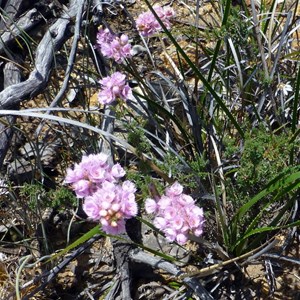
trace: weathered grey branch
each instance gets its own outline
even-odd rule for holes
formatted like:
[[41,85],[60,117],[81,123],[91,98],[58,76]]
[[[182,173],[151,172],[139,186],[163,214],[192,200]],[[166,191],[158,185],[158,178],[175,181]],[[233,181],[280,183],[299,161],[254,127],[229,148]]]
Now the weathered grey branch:
[[119,280],[121,284],[121,299],[131,300],[132,299],[130,291],[130,281],[131,281],[129,261],[129,253],[132,249],[132,244],[118,240],[113,240],[113,250],[116,263]]
[[[16,116],[7,116],[1,118],[0,129],[0,170],[8,150],[13,133],[12,126],[14,125],[16,118]],[[20,70],[14,63],[10,62],[8,62],[5,66],[3,71],[4,79],[4,88],[8,87],[14,84],[21,82],[21,74]]]
[[65,76],[62,87],[51,104],[50,103],[50,108],[55,107],[60,101],[64,94],[68,86],[69,78],[70,78],[77,51],[78,42],[80,38],[80,32],[82,20],[82,17],[84,9],[84,4],[85,0],[79,0],[78,7],[77,15],[76,16],[75,29],[73,37],[73,41],[70,54],[68,59],[68,63]]
[[21,82],[21,73],[19,68],[16,64],[12,62],[9,62],[5,65],[4,70],[4,89],[14,84],[19,84],[17,83]]
[[[171,263],[166,261],[162,259],[146,253],[139,249],[134,249],[129,252],[129,258],[133,261],[140,263],[147,264],[151,266],[156,269],[161,269],[165,271],[174,276],[178,277],[184,274],[179,268]],[[187,285],[203,300],[212,300],[213,298],[199,282],[196,278],[186,277],[182,281]]]
[[[33,5],[35,3],[28,3],[28,1],[20,0],[8,0],[5,4],[4,8],[3,9],[3,13],[1,13],[0,29],[2,29],[10,25],[15,20],[16,16],[20,15],[25,9],[29,9],[29,4]],[[0,4],[1,6],[1,1]]]
[[[60,90],[52,102],[49,107],[52,108],[56,106],[61,100],[68,86],[68,85],[76,55],[77,52],[78,42],[80,38],[80,32],[84,7],[85,0],[79,0],[78,6],[79,4],[78,10],[76,15],[75,30],[73,38],[73,41],[70,54],[68,59],[68,63],[63,84]],[[39,135],[41,128],[42,130],[43,123],[43,121],[39,126],[36,131],[36,135]],[[50,113],[50,110],[46,112],[46,113]]]
[[73,0],[71,2],[69,10],[50,27],[37,47],[35,58],[35,68],[30,74],[28,79],[21,83],[13,85],[7,88],[0,93],[0,105],[1,109],[10,108],[24,100],[37,94],[45,87],[48,81],[51,70],[55,52],[60,49],[64,42],[69,38],[68,27],[78,11],[78,5],[80,5],[80,0]]
[[7,45],[13,41],[22,34],[22,33],[27,32],[40,23],[42,19],[42,16],[38,14],[38,10],[36,8],[32,8],[34,9],[29,10],[26,14],[19,19],[16,23],[11,25],[2,35],[1,33],[0,42],[0,51],[1,55],[4,52],[9,52]]

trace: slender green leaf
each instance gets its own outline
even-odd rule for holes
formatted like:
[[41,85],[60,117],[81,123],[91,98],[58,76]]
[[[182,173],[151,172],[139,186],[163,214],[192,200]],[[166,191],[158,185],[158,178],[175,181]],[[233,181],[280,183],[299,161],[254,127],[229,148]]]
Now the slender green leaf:
[[[286,219],[289,218],[289,214],[293,205],[294,205],[296,199],[298,195],[297,196],[297,191],[295,191],[294,196],[289,200],[287,202],[283,208],[279,210],[278,214],[270,223],[268,227],[280,226],[277,224],[282,223],[280,224],[285,224],[284,216],[286,216]],[[261,242],[262,239],[266,237],[264,236],[267,234],[260,234],[252,241],[251,242],[247,247],[254,248],[258,246]],[[288,226],[289,224],[286,225],[279,225],[282,226]],[[294,224],[292,223],[294,222],[290,223],[290,224]]]
[[[270,182],[267,187],[241,207],[236,214],[233,219],[235,222],[245,215],[253,205],[259,201],[259,200],[268,195],[274,191],[282,188],[290,183],[294,182],[296,180],[300,179],[300,172],[292,173],[294,174],[289,175],[285,174],[288,173],[285,171]],[[287,171],[290,173],[291,170]]]
[[195,73],[197,77],[201,80],[203,84],[211,94],[227,116],[233,124],[243,139],[244,137],[244,133],[240,126],[225,104],[222,100],[218,95],[214,89],[202,74],[197,66],[193,63],[185,52],[180,46],[170,32],[165,26],[158,16],[148,0],[145,0],[146,3],[150,10],[157,19],[157,20],[162,27],[164,31],[176,48],[177,50],[184,59]]
[[75,241],[59,252],[51,257],[49,260],[50,261],[58,258],[62,256],[71,250],[77,247],[85,242],[97,234],[101,234],[100,227],[100,225],[97,225],[89,231]]
[[[217,42],[213,53],[214,53],[211,63],[210,68],[209,74],[207,80],[209,82],[211,81],[213,73],[213,69],[214,70],[216,65],[217,59],[218,58],[222,42],[222,40],[218,40]],[[225,8],[222,21],[221,28],[225,26],[226,26],[230,11],[231,3],[231,1],[229,0],[225,0]],[[220,4],[221,5],[222,1]],[[243,138],[243,135],[242,136]]]
[[300,220],[281,226],[274,226],[257,228],[252,230],[242,237],[239,241],[239,242],[243,242],[241,241],[245,240],[251,236],[261,233],[266,232],[282,229],[289,228],[293,227],[298,226],[300,225]]
[[135,92],[135,94],[144,99],[147,100],[148,104],[159,111],[161,115],[163,115],[166,119],[171,120],[173,121],[178,128],[187,145],[189,145],[192,138],[188,131],[183,128],[183,126],[180,121],[176,116],[177,115],[172,114],[166,109],[154,101],[140,94]]
[[271,204],[282,197],[287,195],[288,193],[289,192],[300,187],[300,182],[293,182],[293,183],[285,188],[280,189],[280,193],[277,195],[263,207],[260,213],[256,216],[247,229],[245,233],[247,234],[249,232],[257,225],[263,216],[264,212],[269,208]]

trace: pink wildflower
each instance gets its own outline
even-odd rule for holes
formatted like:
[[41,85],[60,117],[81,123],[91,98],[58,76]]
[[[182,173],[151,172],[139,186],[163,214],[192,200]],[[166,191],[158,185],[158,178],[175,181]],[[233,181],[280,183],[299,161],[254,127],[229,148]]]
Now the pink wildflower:
[[120,234],[126,232],[125,223],[124,219],[121,219],[119,222],[109,223],[101,222],[103,231],[107,232],[106,233],[115,235]]
[[158,202],[158,205],[161,210],[164,210],[168,208],[169,206],[170,208],[172,204],[172,200],[171,198],[164,195],[163,195]]
[[127,180],[123,182],[122,187],[123,191],[129,193],[135,193],[136,189],[135,184],[132,182],[128,180]]
[[67,175],[66,173],[65,183],[71,184],[75,192],[77,197],[82,198],[90,195],[96,191],[99,185],[103,184],[105,181],[109,181],[114,182],[117,178],[111,174],[111,167],[107,163],[107,155],[101,153],[96,155],[83,156],[82,160],[79,164],[75,164],[74,169],[67,169]]
[[178,236],[177,230],[172,228],[173,227],[167,227],[162,231],[164,232],[167,239],[171,242],[175,241],[176,239],[177,234]]
[[64,182],[67,183],[73,183],[83,178],[84,178],[84,174],[83,174],[81,169],[77,167],[78,165],[76,164],[73,171],[71,168],[68,168],[67,170],[67,174]]
[[157,209],[157,204],[155,200],[153,199],[148,198],[147,200],[146,198],[145,205],[145,209],[148,214],[156,213]]
[[159,217],[159,216],[155,218],[153,222],[154,226],[155,226],[160,230],[165,231],[167,228],[167,222],[163,217]]
[[169,196],[176,196],[182,194],[183,190],[183,189],[182,185],[177,182],[175,182],[172,186],[166,189],[166,195]]
[[84,202],[83,205],[83,209],[88,216],[92,219],[95,220],[99,219],[100,215],[101,215],[101,211],[98,204],[94,199],[93,197],[89,196],[90,197],[86,197]]
[[116,98],[119,98],[125,101],[128,99],[132,98],[132,91],[128,84],[127,85],[125,80],[126,76],[123,74],[119,72],[115,72],[110,76],[106,77],[99,81],[102,86],[102,90],[101,90],[98,95],[98,99],[101,104],[109,104],[116,100]]
[[[163,29],[151,11],[146,12],[139,15],[136,21],[137,28],[141,33],[144,36],[149,36],[154,34]],[[174,11],[171,7],[167,7],[155,6],[153,8],[160,19],[166,27],[168,29],[172,28],[171,27],[170,19],[174,17],[175,15]]]
[[118,164],[111,166],[107,163],[107,156],[103,154],[92,155],[88,156],[83,156],[82,160],[79,164],[75,164],[74,170],[68,168],[65,182],[71,184],[78,198],[84,198],[83,209],[89,218],[102,224],[102,228],[106,233],[113,234],[117,234],[125,232],[125,220],[136,216],[138,212],[138,207],[135,198],[136,187],[132,182],[127,180],[120,184],[119,179],[125,175],[125,170]]
[[120,178],[124,176],[125,175],[125,171],[121,166],[121,165],[117,163],[118,164],[115,164],[112,168],[111,172],[114,177],[116,178]]
[[179,216],[173,216],[175,217],[171,220],[172,226],[174,229],[179,230],[183,227],[184,221],[183,223],[183,218]]
[[81,179],[73,183],[73,188],[78,198],[82,198],[90,195],[91,193],[91,185],[89,181],[84,179]]
[[164,212],[164,217],[168,220],[173,222],[174,218],[176,218],[176,215],[180,212],[177,209],[179,208],[169,205],[171,206],[165,207]]
[[135,190],[130,193],[129,194],[126,190],[124,191],[122,186],[118,184],[110,184],[98,189],[93,195],[89,197],[89,202],[92,197],[94,203],[97,203],[99,213],[96,219],[94,218],[94,214],[90,214],[90,210],[85,210],[85,206],[83,207],[88,216],[92,219],[96,221],[98,220],[103,226],[103,230],[111,234],[123,233],[124,225],[123,227],[124,219],[128,219],[133,217],[137,215],[138,209],[134,194]]
[[183,187],[176,181],[172,186],[166,189],[165,195],[163,195],[156,201],[152,199],[147,199],[145,203],[145,209],[147,213],[154,213],[155,217],[153,223],[157,228],[163,232],[169,241],[175,241],[180,244],[185,244],[190,233],[199,236],[203,233],[203,228],[204,220],[203,209],[195,205],[194,199],[190,196],[183,193]]
[[96,43],[95,48],[100,50],[103,56],[114,59],[117,63],[119,63],[123,62],[125,58],[130,57],[131,57],[131,45],[129,42],[128,36],[124,34],[123,34],[119,37],[110,33],[110,32],[107,28],[102,30],[102,28],[98,31],[97,35],[97,39]]
[[109,29],[107,27],[106,29],[100,28],[97,34],[97,41],[95,48],[101,48],[101,45],[108,43],[111,43],[114,38],[114,35],[110,33]]
[[182,245],[186,243],[188,239],[187,235],[182,233],[179,233],[176,237],[176,242],[177,240],[178,244]]

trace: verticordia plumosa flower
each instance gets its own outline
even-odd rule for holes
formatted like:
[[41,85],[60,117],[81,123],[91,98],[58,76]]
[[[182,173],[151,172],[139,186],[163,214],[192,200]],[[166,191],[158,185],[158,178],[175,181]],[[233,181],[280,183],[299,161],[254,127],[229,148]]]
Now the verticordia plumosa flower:
[[95,48],[100,50],[103,56],[109,58],[113,59],[114,61],[118,63],[122,63],[126,57],[131,57],[131,44],[129,43],[129,39],[127,35],[123,33],[120,37],[111,33],[110,33],[109,29],[105,28],[107,29],[100,28],[97,34],[97,36]]
[[74,169],[68,168],[65,183],[70,183],[78,198],[84,198],[83,205],[83,209],[89,218],[100,223],[104,231],[109,234],[119,234],[125,232],[125,220],[137,216],[138,208],[135,198],[136,187],[131,181],[127,180],[122,183],[120,180],[125,174],[125,170],[118,163],[111,166],[107,163],[108,156],[102,153],[92,155],[84,156],[79,164],[75,164]]
[[[162,28],[156,18],[150,10],[139,15],[137,19],[136,20],[136,24],[137,28],[143,36],[150,36],[162,30]],[[171,29],[171,25],[170,21],[175,15],[174,11],[171,7],[167,7],[155,6],[153,8],[156,13],[167,29]]]
[[183,193],[183,186],[176,181],[173,185],[166,189],[165,194],[160,197],[157,201],[149,198],[145,200],[145,209],[147,213],[154,214],[155,217],[153,222],[156,227],[163,232],[169,241],[175,241],[180,244],[184,244],[187,242],[189,234],[193,234],[196,236],[200,236],[203,232],[204,217],[202,208],[198,207],[192,197]]
[[110,76],[106,77],[99,81],[102,87],[102,88],[98,95],[98,101],[102,104],[110,104],[117,99],[121,99],[125,101],[132,98],[132,91],[128,84],[126,82],[126,76],[123,74],[119,72],[115,72]]

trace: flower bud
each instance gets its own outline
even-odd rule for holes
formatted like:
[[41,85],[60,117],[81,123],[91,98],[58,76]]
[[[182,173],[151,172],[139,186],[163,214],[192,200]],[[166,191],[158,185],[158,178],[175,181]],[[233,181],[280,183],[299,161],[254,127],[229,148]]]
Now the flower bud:
[[122,34],[120,38],[120,41],[122,45],[124,45],[128,43],[128,36],[124,34]]

